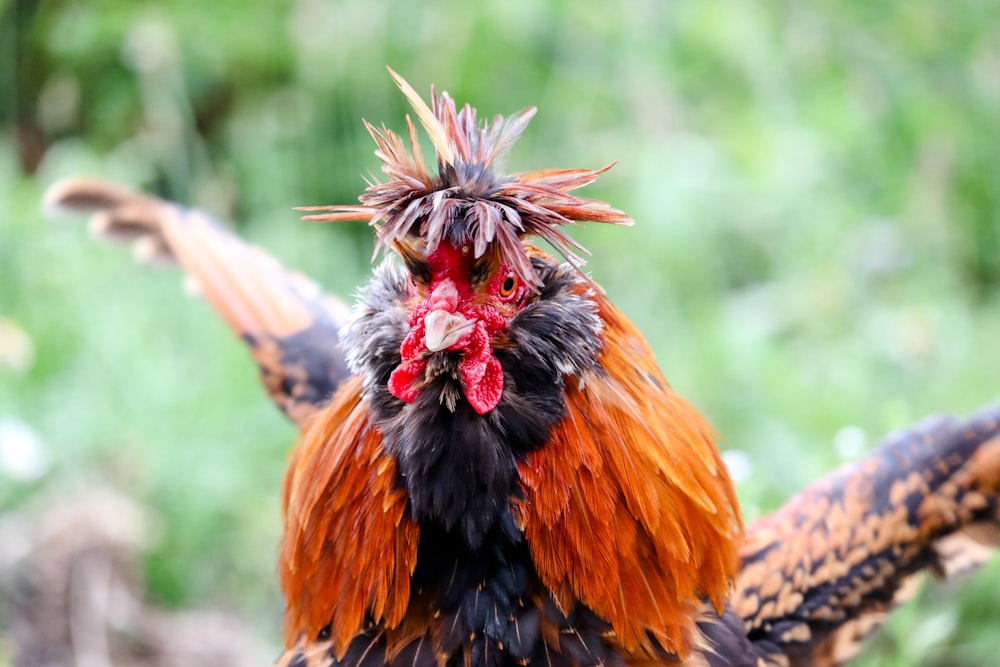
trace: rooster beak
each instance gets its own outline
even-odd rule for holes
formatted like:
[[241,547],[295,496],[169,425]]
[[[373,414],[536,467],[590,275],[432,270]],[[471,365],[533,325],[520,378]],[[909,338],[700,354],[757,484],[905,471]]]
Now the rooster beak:
[[460,314],[441,309],[436,309],[427,314],[424,321],[425,329],[425,346],[428,351],[433,352],[447,349],[467,336],[475,327],[477,321],[468,319]]

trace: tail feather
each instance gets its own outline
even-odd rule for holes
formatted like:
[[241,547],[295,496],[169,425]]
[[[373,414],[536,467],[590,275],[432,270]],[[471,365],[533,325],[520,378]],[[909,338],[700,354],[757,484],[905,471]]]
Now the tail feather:
[[909,430],[890,437],[867,459],[839,469],[803,491],[773,515],[748,527],[742,567],[731,603],[744,621],[749,638],[759,643],[767,642],[789,658],[791,665],[838,665],[855,656],[863,639],[880,624],[889,610],[911,597],[924,571],[943,577],[980,566],[1000,543],[1000,409],[998,405],[963,421],[942,417],[931,418]]
[[326,403],[336,388],[349,375],[340,346],[338,332],[349,316],[349,308],[341,302],[323,294],[319,286],[304,275],[290,271],[258,247],[247,244],[203,212],[189,209],[103,181],[88,179],[72,179],[55,184],[45,195],[46,207],[93,213],[90,229],[97,237],[130,244],[138,260],[155,263],[178,262],[195,282],[198,292],[209,302],[229,327],[249,344],[272,399],[294,420],[301,424]]

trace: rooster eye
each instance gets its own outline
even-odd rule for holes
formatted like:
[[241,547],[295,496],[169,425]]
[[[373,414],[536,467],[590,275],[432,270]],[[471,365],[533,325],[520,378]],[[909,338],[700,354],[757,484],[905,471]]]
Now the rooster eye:
[[507,275],[500,287],[498,293],[499,297],[504,300],[511,300],[516,295],[520,282],[514,273]]

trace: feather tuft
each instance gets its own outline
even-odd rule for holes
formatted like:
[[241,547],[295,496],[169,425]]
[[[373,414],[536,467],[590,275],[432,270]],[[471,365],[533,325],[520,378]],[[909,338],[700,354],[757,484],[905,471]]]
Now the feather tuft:
[[432,110],[410,84],[391,68],[387,67],[388,72],[409,102],[421,123],[427,132],[441,160],[448,164],[454,164],[454,153],[450,142],[441,121]]
[[312,221],[367,220],[377,231],[376,254],[380,248],[398,248],[406,239],[422,238],[426,252],[432,252],[444,239],[456,246],[470,245],[477,258],[496,250],[526,284],[539,287],[525,244],[526,237],[538,237],[549,243],[564,259],[579,268],[587,251],[560,228],[573,222],[595,222],[623,225],[633,224],[629,215],[602,202],[573,195],[569,192],[593,182],[613,165],[597,169],[549,169],[506,175],[493,171],[536,113],[536,108],[523,109],[506,119],[501,116],[479,123],[476,110],[467,104],[459,110],[448,93],[431,91],[431,105],[427,104],[402,77],[389,68],[392,77],[406,97],[434,147],[437,160],[437,175],[431,175],[424,160],[413,122],[407,116],[408,148],[401,137],[384,126],[377,128],[365,120],[365,125],[377,145],[375,154],[382,162],[382,172],[388,176],[386,183],[373,179],[359,199],[362,205],[300,207],[311,213],[303,218]]

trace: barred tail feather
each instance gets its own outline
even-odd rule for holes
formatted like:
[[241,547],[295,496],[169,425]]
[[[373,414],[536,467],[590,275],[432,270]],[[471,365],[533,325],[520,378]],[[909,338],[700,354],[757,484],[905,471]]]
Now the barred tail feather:
[[981,565],[1000,543],[1000,405],[962,421],[947,417],[931,417],[909,430],[890,436],[867,459],[841,468],[804,490],[776,513],[749,526],[732,605],[744,619],[749,638],[784,655],[790,665],[839,665],[856,655],[863,639],[879,626],[889,610],[911,597],[923,571],[944,577]]
[[336,388],[348,375],[337,332],[348,316],[349,309],[337,299],[324,295],[316,283],[299,273],[290,271],[262,250],[243,241],[205,213],[189,209],[98,179],[68,179],[49,188],[44,201],[48,208],[92,213],[90,229],[97,237],[130,244],[137,259],[144,262],[180,264],[194,282],[196,289],[235,333],[248,343],[272,399],[296,422],[302,423],[327,402]]

